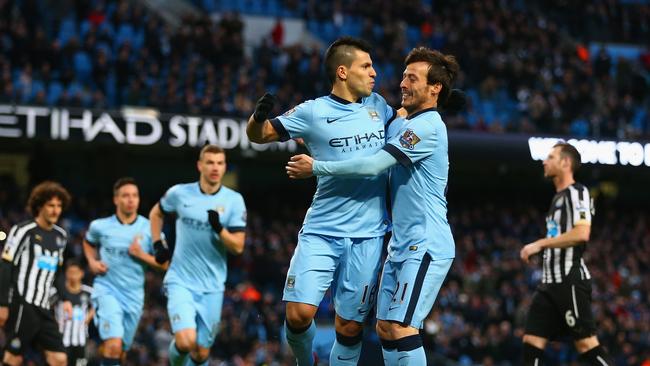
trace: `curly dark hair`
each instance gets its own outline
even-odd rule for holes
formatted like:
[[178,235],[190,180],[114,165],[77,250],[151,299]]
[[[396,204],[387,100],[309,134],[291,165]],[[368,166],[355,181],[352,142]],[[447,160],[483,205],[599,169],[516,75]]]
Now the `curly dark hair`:
[[27,204],[27,209],[33,216],[37,216],[40,210],[46,202],[55,197],[60,199],[62,203],[62,207],[64,210],[69,206],[71,199],[69,192],[60,184],[58,182],[50,181],[44,181],[33,188],[30,194]]

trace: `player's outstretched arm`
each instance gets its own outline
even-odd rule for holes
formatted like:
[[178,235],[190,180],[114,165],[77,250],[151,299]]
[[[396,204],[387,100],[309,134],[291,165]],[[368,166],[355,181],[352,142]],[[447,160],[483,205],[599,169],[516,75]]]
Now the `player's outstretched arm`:
[[280,140],[280,136],[272,125],[268,118],[269,115],[272,110],[275,103],[275,97],[269,93],[264,94],[257,102],[254,113],[251,116],[248,121],[246,132],[249,140],[255,143],[266,143]]
[[323,161],[313,160],[310,156],[303,154],[292,156],[286,167],[287,173],[291,179],[302,179],[310,177],[313,175],[320,176],[343,176],[354,177],[375,176],[399,162],[391,154],[383,150],[381,150],[371,156],[340,161]]

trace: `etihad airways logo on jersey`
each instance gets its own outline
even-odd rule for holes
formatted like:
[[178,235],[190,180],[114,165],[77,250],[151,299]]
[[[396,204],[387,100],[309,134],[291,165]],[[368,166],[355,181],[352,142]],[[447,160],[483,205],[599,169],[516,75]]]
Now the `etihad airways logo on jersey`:
[[374,132],[330,139],[329,144],[331,147],[338,148],[342,148],[341,152],[348,152],[362,150],[367,148],[384,146],[385,142],[384,129]]
[[182,223],[193,229],[198,230],[204,230],[202,231],[212,230],[212,228],[209,223],[208,221],[203,221],[191,218],[186,217],[182,217],[181,219]]

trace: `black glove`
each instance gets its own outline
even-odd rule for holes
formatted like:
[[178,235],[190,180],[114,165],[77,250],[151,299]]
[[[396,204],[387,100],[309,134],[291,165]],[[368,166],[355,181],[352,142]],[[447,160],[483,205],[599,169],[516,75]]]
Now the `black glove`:
[[171,258],[171,253],[166,243],[162,240],[157,240],[153,245],[155,261],[160,264],[162,264],[170,260]]
[[217,211],[213,210],[208,210],[208,220],[214,231],[218,234],[220,233],[223,228],[223,227],[220,222],[219,218],[219,214]]
[[460,89],[452,89],[443,107],[443,111],[447,113],[453,113],[451,114],[457,113],[464,109],[466,102],[466,96],[464,92]]
[[274,106],[276,100],[275,96],[269,93],[266,93],[257,101],[254,113],[252,118],[258,123],[262,123],[268,119],[269,114],[272,110]]

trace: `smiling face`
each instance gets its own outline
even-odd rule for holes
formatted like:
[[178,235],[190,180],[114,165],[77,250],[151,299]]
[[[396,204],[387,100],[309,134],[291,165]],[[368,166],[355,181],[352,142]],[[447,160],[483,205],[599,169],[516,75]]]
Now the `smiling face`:
[[430,66],[428,63],[420,61],[408,64],[403,74],[403,78],[400,84],[402,95],[401,104],[406,110],[408,114],[412,114],[421,110],[428,108],[436,107],[438,95],[443,85],[439,83],[430,86],[427,82],[427,76]]

